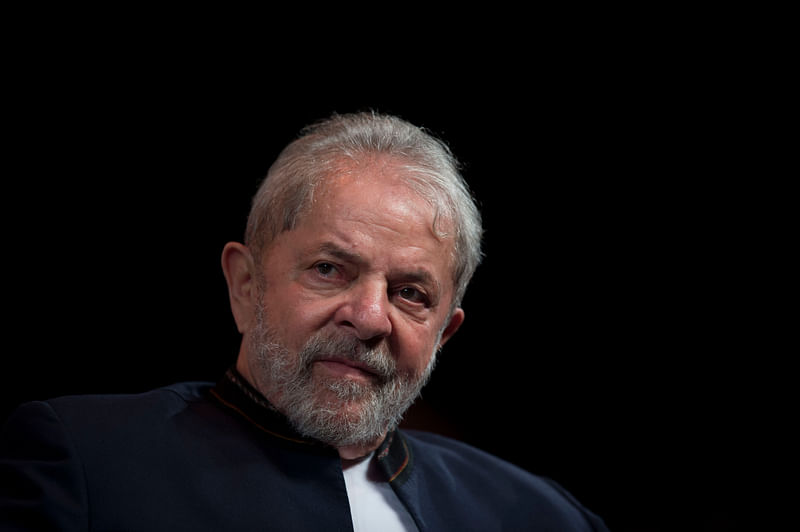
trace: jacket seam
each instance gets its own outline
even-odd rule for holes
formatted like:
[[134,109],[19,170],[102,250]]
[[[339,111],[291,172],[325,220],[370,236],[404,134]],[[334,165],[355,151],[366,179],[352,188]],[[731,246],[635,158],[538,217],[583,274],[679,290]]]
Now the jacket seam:
[[82,458],[72,433],[67,424],[63,421],[56,408],[48,402],[43,402],[52,413],[64,432],[65,438],[71,449],[79,464],[83,479],[83,490],[85,495],[86,505],[85,512],[86,530],[92,530],[91,521],[91,513],[90,508],[91,504],[90,497],[90,492],[88,482],[88,476],[86,470],[85,462]]
[[410,451],[406,443],[404,438],[400,437],[400,441],[403,446],[405,452],[405,456],[404,460],[399,467],[395,472],[389,479],[390,484],[392,482],[405,470],[409,463],[410,459]]
[[238,407],[222,398],[213,388],[210,392],[215,398],[226,407],[234,411],[241,416],[247,421],[262,431],[272,436],[285,440],[306,445],[311,445],[310,443],[303,440],[292,438],[269,430],[254,420]]

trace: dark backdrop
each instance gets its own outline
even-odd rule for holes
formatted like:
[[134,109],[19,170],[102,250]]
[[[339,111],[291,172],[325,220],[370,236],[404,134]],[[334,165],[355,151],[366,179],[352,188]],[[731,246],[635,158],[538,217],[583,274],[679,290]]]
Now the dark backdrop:
[[12,161],[4,186],[6,284],[12,318],[7,318],[2,373],[2,416],[21,401],[75,393],[136,392],[182,380],[214,380],[236,357],[239,339],[230,314],[218,257],[226,241],[241,240],[251,197],[275,156],[303,125],[332,113],[369,109],[400,115],[444,138],[459,158],[484,214],[486,257],[464,302],[467,321],[444,351],[434,378],[408,417],[407,424],[453,435],[563,484],[615,530],[729,530],[740,516],[741,418],[752,405],[739,355],[748,351],[755,340],[741,320],[729,264],[738,257],[734,243],[743,227],[730,213],[730,189],[711,170],[708,114],[696,113],[697,96],[653,72],[636,76],[601,61],[550,66],[542,76],[532,69],[499,79],[501,68],[478,77],[471,71],[436,71],[411,83],[344,72],[298,82],[285,72],[251,65],[246,76],[220,62],[218,71],[167,59],[157,64],[73,62],[55,52],[57,59],[27,66],[7,109],[13,120]]

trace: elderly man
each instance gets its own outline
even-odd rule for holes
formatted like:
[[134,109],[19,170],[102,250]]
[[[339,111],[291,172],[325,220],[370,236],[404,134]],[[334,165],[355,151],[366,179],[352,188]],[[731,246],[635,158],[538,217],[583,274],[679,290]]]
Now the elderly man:
[[446,146],[423,131],[399,118],[369,114],[334,116],[312,127],[280,154],[254,199],[244,243],[228,243],[221,257],[234,318],[243,338],[237,362],[216,384],[183,383],[135,396],[69,397],[21,406],[5,426],[0,451],[0,528],[16,530],[286,530],[377,531],[606,530],[602,522],[556,485],[466,445],[439,436],[396,429],[403,414],[419,394],[433,368],[437,352],[462,325],[465,312],[458,306],[480,258],[481,223],[479,214]]

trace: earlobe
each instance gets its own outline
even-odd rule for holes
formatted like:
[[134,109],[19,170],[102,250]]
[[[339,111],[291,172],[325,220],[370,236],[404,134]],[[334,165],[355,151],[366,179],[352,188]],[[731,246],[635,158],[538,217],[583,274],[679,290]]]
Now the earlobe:
[[233,315],[240,333],[244,334],[250,327],[255,308],[257,295],[254,264],[252,256],[248,248],[242,244],[235,242],[230,242],[224,247],[221,260],[223,272],[225,276],[228,287],[230,304]]
[[441,349],[444,345],[456,332],[464,321],[465,314],[462,308],[456,308],[453,312],[447,325],[443,331],[441,339],[437,349]]

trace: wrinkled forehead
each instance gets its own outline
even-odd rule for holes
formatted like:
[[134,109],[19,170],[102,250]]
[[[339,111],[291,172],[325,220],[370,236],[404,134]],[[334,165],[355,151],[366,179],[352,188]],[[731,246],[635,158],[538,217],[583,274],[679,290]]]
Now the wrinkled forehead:
[[421,170],[408,161],[393,155],[379,154],[371,154],[357,159],[338,158],[331,164],[329,169],[314,186],[310,208],[325,202],[329,202],[340,195],[357,194],[374,194],[373,200],[388,207],[397,203],[398,198],[408,198],[406,192],[411,192],[416,199],[413,203],[404,199],[407,208],[414,208],[418,214],[428,216],[432,234],[444,244],[455,235],[455,227],[452,212],[444,193],[431,184],[429,176],[424,176]]
[[[454,271],[455,256],[454,225],[451,218],[437,202],[435,193],[420,184],[420,180],[400,162],[386,158],[371,161],[367,164],[344,164],[322,178],[314,189],[310,203],[303,217],[310,217],[323,220],[342,216],[362,219],[364,223],[379,223],[378,218],[393,218],[396,222],[396,228],[422,239],[428,237],[436,240],[437,252],[445,257],[450,272]],[[424,225],[424,232],[420,230],[420,225]]]

